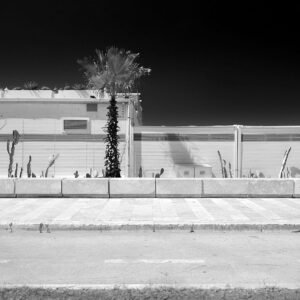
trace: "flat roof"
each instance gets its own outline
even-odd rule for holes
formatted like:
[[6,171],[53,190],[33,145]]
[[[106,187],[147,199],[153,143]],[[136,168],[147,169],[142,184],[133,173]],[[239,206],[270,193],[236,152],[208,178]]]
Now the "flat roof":
[[[101,93],[95,90],[61,90],[57,91],[47,90],[6,90],[0,90],[0,102],[45,102],[74,103],[92,103],[90,102],[99,103],[108,102],[111,96],[107,93]],[[120,93],[117,96],[117,102],[127,102],[132,99],[137,100],[140,94],[138,93],[132,93],[128,94]]]

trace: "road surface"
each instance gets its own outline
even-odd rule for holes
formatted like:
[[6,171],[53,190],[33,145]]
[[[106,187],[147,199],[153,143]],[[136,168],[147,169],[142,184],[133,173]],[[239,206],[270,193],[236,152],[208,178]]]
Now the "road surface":
[[139,285],[160,284],[196,285],[242,287],[248,288],[260,286],[276,286],[292,288],[300,288],[300,233],[288,231],[237,231],[231,232],[197,231],[193,233],[186,231],[83,231],[53,231],[49,233],[41,233],[37,231],[16,231],[12,233],[3,229],[0,233],[0,285],[66,285],[70,284],[87,285],[112,285],[135,284]]

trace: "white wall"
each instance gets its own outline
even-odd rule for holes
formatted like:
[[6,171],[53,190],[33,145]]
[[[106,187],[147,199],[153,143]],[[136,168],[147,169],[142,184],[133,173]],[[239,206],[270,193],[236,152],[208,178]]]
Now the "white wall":
[[146,126],[144,127],[135,127],[135,134],[134,148],[135,160],[135,175],[137,176],[141,165],[143,172],[143,177],[150,177],[159,172],[162,167],[165,171],[162,177],[176,177],[180,176],[178,170],[185,165],[209,165],[212,169],[213,176],[218,177],[222,176],[220,163],[217,151],[219,150],[227,163],[231,163],[233,173],[234,167],[234,132],[232,126],[188,127],[172,127]]
[[[32,157],[32,171],[38,176],[40,176],[41,172],[46,170],[50,156],[54,154],[59,154],[59,157],[49,173],[49,176],[62,177],[74,177],[73,174],[77,169],[82,178],[92,168],[98,170],[100,174],[102,174],[101,170],[104,169],[104,163],[105,145],[103,141],[87,142],[66,142],[40,141],[36,142],[20,142],[16,147],[14,159],[14,168],[17,162],[19,165],[19,170],[22,165],[24,167],[23,177],[27,177],[26,168],[30,154]],[[9,160],[8,154],[6,150],[6,142],[0,142],[0,177],[7,177],[7,172]],[[121,142],[119,147],[121,163],[122,175],[125,175],[126,156],[125,153],[125,143]]]

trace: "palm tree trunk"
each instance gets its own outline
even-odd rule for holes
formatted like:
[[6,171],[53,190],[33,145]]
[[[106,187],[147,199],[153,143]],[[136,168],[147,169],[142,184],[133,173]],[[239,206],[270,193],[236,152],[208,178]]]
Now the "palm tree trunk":
[[106,171],[105,176],[108,177],[121,177],[120,172],[119,151],[118,147],[119,143],[119,138],[118,133],[119,129],[118,122],[118,109],[116,99],[116,95],[114,91],[111,95],[110,103],[108,107],[107,118],[108,116],[106,129],[107,133],[105,140],[106,145],[105,158],[105,167]]

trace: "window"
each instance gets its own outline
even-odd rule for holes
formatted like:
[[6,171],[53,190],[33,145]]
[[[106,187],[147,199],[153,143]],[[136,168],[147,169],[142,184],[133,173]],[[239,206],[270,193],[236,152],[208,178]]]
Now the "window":
[[87,112],[97,112],[98,110],[98,105],[95,103],[88,103],[87,106]]
[[87,130],[88,128],[87,120],[64,120],[64,130]]

